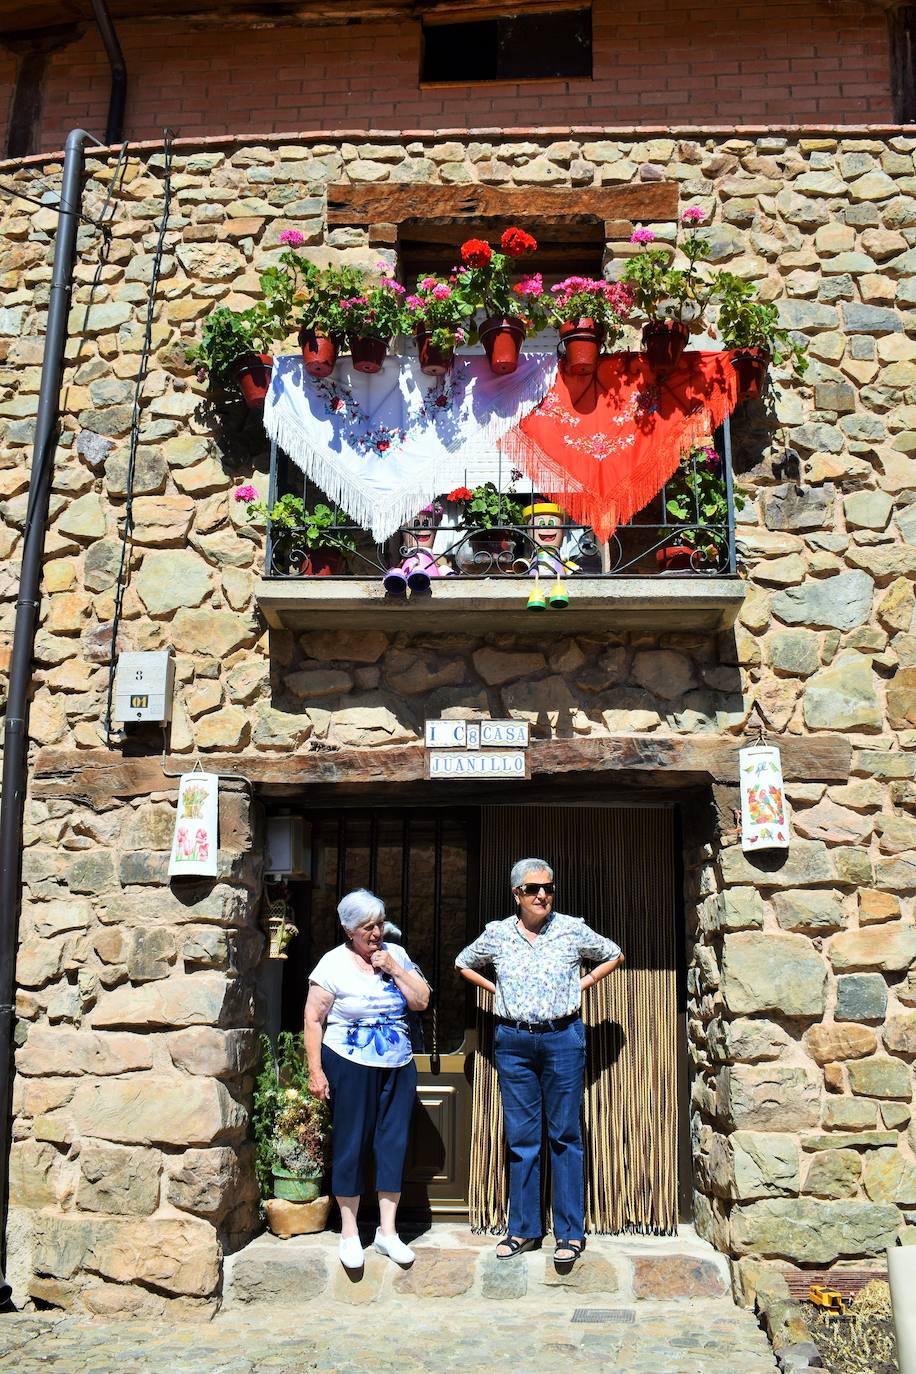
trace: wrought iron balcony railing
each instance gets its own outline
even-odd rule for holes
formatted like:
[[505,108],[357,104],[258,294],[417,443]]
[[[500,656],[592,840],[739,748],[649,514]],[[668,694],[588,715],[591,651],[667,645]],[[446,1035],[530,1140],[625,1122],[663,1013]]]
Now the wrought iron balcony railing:
[[[615,577],[657,577],[661,575],[735,575],[735,504],[728,420],[715,435],[716,477],[720,499],[712,503],[703,500],[702,457],[693,452],[686,475],[678,483],[677,502],[683,514],[675,518],[669,507],[670,488],[664,487],[643,511],[618,529],[608,542],[599,542],[590,528],[567,521],[553,525],[553,543],[545,548],[544,532],[527,523],[505,523],[487,529],[459,517],[451,507],[418,518],[381,546],[338,510],[332,524],[322,533],[320,548],[304,538],[305,526],[268,525],[264,576],[270,580],[299,578],[304,572],[341,579],[383,578],[393,569],[412,564],[430,578],[455,577],[483,579],[499,575],[533,575],[535,563],[544,577],[562,569],[564,576]],[[274,444],[271,449],[269,505],[286,493],[301,496],[306,510],[330,502]],[[499,492],[521,508],[538,500],[537,493],[507,480]],[[710,519],[710,504],[718,507]]]

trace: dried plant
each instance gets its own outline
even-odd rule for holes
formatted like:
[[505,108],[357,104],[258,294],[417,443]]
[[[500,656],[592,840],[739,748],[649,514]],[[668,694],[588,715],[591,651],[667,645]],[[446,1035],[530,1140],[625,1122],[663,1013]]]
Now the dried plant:
[[811,1319],[812,1333],[830,1374],[898,1374],[889,1285],[882,1280],[873,1280],[863,1287],[853,1300],[845,1318],[834,1318],[819,1312]]

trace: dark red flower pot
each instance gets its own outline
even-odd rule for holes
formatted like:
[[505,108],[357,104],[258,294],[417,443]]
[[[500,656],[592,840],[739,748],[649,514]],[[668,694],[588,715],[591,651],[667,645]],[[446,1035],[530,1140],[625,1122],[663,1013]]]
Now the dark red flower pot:
[[752,348],[735,350],[731,354],[730,360],[738,381],[738,400],[755,399],[761,397],[766,381],[771,358],[765,350]]
[[348,335],[348,340],[354,368],[362,373],[373,374],[380,372],[387,352],[387,341],[375,337]]
[[338,342],[334,338],[318,333],[314,329],[302,328],[298,336],[306,371],[311,377],[324,378],[330,374],[336,363],[338,352]]
[[421,373],[432,376],[442,376],[450,371],[454,360],[454,350],[437,348],[432,344],[426,331],[420,328],[416,334]]
[[508,375],[515,372],[526,331],[520,320],[509,317],[494,316],[484,320],[480,326],[479,335],[493,373],[499,375]]
[[654,371],[662,373],[669,372],[676,367],[689,339],[689,327],[678,321],[663,320],[651,321],[644,326],[642,333],[642,343],[649,365]]
[[656,560],[660,571],[689,571],[693,569],[692,557],[695,551],[692,547],[674,545],[662,547],[656,551]]
[[339,574],[343,566],[343,557],[339,549],[319,547],[307,552],[300,563],[300,573],[304,576],[330,576]]
[[583,317],[576,321],[570,321],[561,325],[559,331],[561,343],[561,358],[564,371],[570,375],[581,376],[593,376],[598,367],[603,331],[590,317]]
[[230,370],[231,378],[238,386],[247,407],[251,409],[260,409],[263,405],[270,386],[273,360],[272,355],[251,353],[243,355],[235,361]]

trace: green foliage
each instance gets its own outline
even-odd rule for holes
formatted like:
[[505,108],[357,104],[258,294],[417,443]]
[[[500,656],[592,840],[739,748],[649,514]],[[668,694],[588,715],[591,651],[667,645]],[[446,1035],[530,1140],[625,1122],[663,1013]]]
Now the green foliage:
[[345,323],[345,329],[348,336],[376,338],[387,342],[410,327],[408,314],[398,293],[400,289],[387,280],[373,286],[363,285],[359,293],[352,297],[342,299],[341,308]]
[[467,273],[459,273],[454,283],[441,277],[428,276],[421,279],[415,293],[404,298],[409,327],[414,330],[424,329],[432,346],[447,351],[454,349],[457,344],[476,339],[475,314],[479,303],[477,293]]
[[308,1089],[308,1071],[302,1051],[301,1037],[289,1032],[280,1032],[275,1050],[266,1034],[260,1037],[260,1065],[253,1092],[251,1123],[255,1146],[255,1169],[262,1197],[272,1197],[274,1166],[304,1173],[322,1171],[327,1167],[330,1135],[330,1114],[327,1105],[319,1101]]
[[319,502],[311,511],[306,508],[302,498],[293,494],[285,494],[271,505],[262,500],[245,503],[248,516],[267,520],[272,526],[275,540],[280,549],[296,547],[311,551],[317,548],[336,548],[343,552],[354,552],[356,547],[355,540],[348,532],[334,528],[347,520],[341,513]]
[[535,293],[520,294],[516,289],[517,259],[494,251],[488,264],[476,267],[466,266],[457,271],[454,288],[477,308],[482,308],[484,318],[508,318],[521,320],[529,331],[538,332],[546,323],[546,300],[542,295]]
[[788,358],[799,376],[803,376],[809,365],[803,345],[792,338],[788,330],[780,327],[778,309],[776,305],[758,300],[756,287],[731,273],[723,271],[717,274],[713,283],[713,295],[719,304],[718,329],[720,341],[725,349],[756,348],[768,354],[777,366]]
[[300,326],[339,340],[345,335],[347,328],[347,315],[341,302],[361,295],[364,281],[364,274],[360,269],[353,267],[329,268],[314,274],[306,284],[304,297],[299,304],[299,317],[297,322]]
[[233,364],[247,353],[269,353],[274,338],[281,336],[275,332],[275,324],[271,311],[263,303],[240,312],[219,306],[209,315],[204,323],[200,342],[186,351],[187,360],[206,373],[213,384],[222,385],[228,382]]
[[698,272],[697,264],[709,256],[708,243],[697,234],[690,234],[681,247],[688,260],[688,268],[670,268],[669,254],[662,248],[644,248],[642,252],[628,259],[620,278],[633,292],[634,303],[647,322],[662,319],[684,320],[685,312],[689,318],[703,315],[709,299],[712,283]]
[[464,517],[466,525],[483,529],[501,528],[521,525],[522,504],[510,493],[500,493],[492,482],[487,482],[475,488],[465,506]]
[[[666,513],[673,521],[687,525],[712,526],[728,526],[728,507],[726,485],[719,456],[711,446],[702,446],[693,449],[682,457],[678,468],[665,487]],[[690,547],[724,542],[723,537],[714,535],[704,529],[688,529],[677,535]],[[745,498],[733,487],[733,501],[736,512],[744,508]]]

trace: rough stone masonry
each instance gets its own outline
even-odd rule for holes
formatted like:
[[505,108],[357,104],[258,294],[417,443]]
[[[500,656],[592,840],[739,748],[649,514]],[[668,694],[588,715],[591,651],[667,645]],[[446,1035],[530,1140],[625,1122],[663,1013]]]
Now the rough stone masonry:
[[[913,580],[916,575],[916,136],[849,131],[843,138],[728,134],[500,142],[491,137],[245,142],[176,151],[173,197],[141,422],[127,588],[118,649],[174,649],[178,669],[171,752],[283,755],[417,742],[425,716],[464,714],[527,718],[541,739],[635,733],[742,736],[756,705],[774,738],[842,734],[854,748],[848,780],[791,784],[794,841],[781,867],[748,862],[735,843],[734,815],[695,817],[686,849],[691,1109],[697,1229],[733,1260],[744,1292],[772,1265],[869,1260],[896,1237],[916,1237],[916,1129],[911,1121],[916,1050],[916,819],[916,641]],[[620,185],[669,179],[711,219],[712,260],[753,280],[807,343],[812,364],[804,384],[776,373],[774,408],[735,418],[745,601],[735,629],[719,636],[645,629],[532,639],[481,630],[475,637],[339,630],[300,634],[266,628],[253,599],[265,538],[231,498],[238,480],[266,484],[264,442],[228,433],[184,362],[183,351],[215,304],[248,305],[285,226],[302,230],[316,261],[370,264],[394,252],[361,228],[327,229],[325,187],[331,182],[467,184],[528,188]],[[256,810],[243,784],[224,790],[219,879],[171,890],[165,876],[175,791],[104,800],[32,795],[26,808],[9,1253],[19,1296],[105,1313],[214,1305],[220,1294],[222,1257],[256,1230],[256,1198],[246,1133],[264,943],[257,921],[260,863]],[[81,232],[30,716],[31,752],[101,748],[132,402],[163,183],[160,150],[130,154],[107,255],[90,225]],[[8,662],[56,213],[5,199],[0,224],[4,303],[0,311],[0,662]],[[3,175],[40,199],[61,167],[34,160]],[[90,159],[86,207],[98,209],[114,167]],[[787,444],[801,457],[798,474],[784,466]]]

